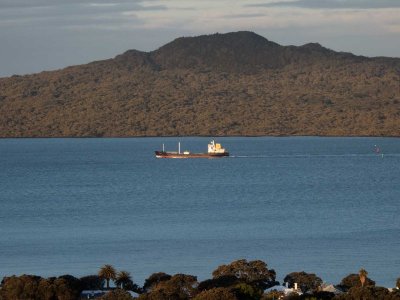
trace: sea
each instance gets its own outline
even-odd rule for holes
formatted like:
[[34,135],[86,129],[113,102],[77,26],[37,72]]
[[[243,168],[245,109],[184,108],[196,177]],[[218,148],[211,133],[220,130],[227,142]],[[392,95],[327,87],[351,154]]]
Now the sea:
[[396,278],[400,277],[400,138],[348,137],[224,137],[217,140],[230,151],[231,157],[218,159],[156,159],[154,153],[164,145],[168,151],[176,150],[179,141],[183,150],[205,153],[210,137],[174,137],[170,138],[136,138],[0,139],[0,277],[13,275],[34,274],[47,277],[68,274],[78,277],[97,273],[102,264],[112,264],[116,269],[130,272],[135,283],[142,285],[145,279],[155,272],[195,274],[199,281],[211,278],[216,267],[239,259],[262,260],[277,273],[277,280],[281,281],[289,273],[302,271],[314,273],[328,283],[338,284],[342,278],[364,267],[379,286],[394,287]]

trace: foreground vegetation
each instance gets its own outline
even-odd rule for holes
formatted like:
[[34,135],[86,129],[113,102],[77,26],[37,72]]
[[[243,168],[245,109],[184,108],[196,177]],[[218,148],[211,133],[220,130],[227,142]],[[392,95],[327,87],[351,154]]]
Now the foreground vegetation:
[[309,44],[299,47],[279,45],[251,32],[237,32],[190,38],[180,38],[152,52],[129,51],[112,59],[67,68],[62,70],[0,79],[0,137],[143,136],[211,136],[242,135],[246,136],[283,135],[389,136],[399,136],[400,100],[400,58],[367,58],[333,51],[316,44]]
[[[102,266],[97,275],[86,276],[79,279],[69,275],[47,278],[31,275],[5,277],[1,282],[0,295],[0,300],[65,300],[88,299],[88,296],[83,296],[82,291],[87,290],[102,290],[103,294],[97,299],[108,300],[129,300],[137,298],[139,300],[266,300],[274,299],[345,300],[370,300],[374,299],[393,300],[400,299],[400,277],[396,282],[396,288],[390,290],[386,288],[375,286],[375,282],[368,277],[368,272],[362,268],[357,274],[351,274],[342,279],[340,283],[328,292],[321,278],[314,274],[302,272],[291,272],[284,279],[285,290],[276,280],[276,274],[274,270],[269,268],[265,262],[258,260],[251,261],[243,260],[238,260],[226,265],[222,265],[212,272],[212,278],[199,282],[196,276],[182,274],[170,275],[162,272],[153,274],[146,279],[144,285],[141,287],[133,283],[130,272],[122,271],[117,272],[113,266],[107,265]],[[112,289],[109,285],[112,280],[115,285]]]

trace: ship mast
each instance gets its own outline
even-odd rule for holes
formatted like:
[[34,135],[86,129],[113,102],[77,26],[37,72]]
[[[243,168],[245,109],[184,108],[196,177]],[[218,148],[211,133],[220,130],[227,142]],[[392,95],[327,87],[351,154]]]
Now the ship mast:
[[180,147],[180,142],[178,142],[178,152],[180,155],[180,151],[181,145]]

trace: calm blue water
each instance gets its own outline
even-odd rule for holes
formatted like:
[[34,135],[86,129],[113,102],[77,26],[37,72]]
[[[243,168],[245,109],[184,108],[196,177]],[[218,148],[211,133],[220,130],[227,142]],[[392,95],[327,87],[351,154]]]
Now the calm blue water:
[[[212,277],[211,273],[217,266],[240,258],[261,259],[277,271],[279,281],[291,271],[314,272],[327,282],[338,283],[343,277],[364,267],[378,284],[391,287],[400,275],[400,138],[331,138],[292,137],[288,138],[222,138],[218,140],[236,157],[222,159],[156,160],[152,153],[164,142],[169,150],[175,150],[178,138],[107,139],[0,139],[0,276],[28,273],[46,276],[68,273],[77,276],[95,274],[100,266],[107,263],[131,272],[136,282],[140,284],[153,272],[186,273],[197,275],[200,280]],[[204,152],[208,138],[181,138],[182,148]],[[374,154],[373,150],[375,143],[381,147],[384,157]]]

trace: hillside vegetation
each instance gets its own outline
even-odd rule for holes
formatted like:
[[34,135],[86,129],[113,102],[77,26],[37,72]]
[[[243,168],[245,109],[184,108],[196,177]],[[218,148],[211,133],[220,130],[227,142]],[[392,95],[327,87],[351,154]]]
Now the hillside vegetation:
[[177,39],[153,52],[128,51],[114,58],[66,68],[62,70],[0,79],[0,137],[168,136],[289,135],[400,136],[400,58],[369,58],[333,51],[314,43],[301,46],[281,46],[251,32],[237,32]]

